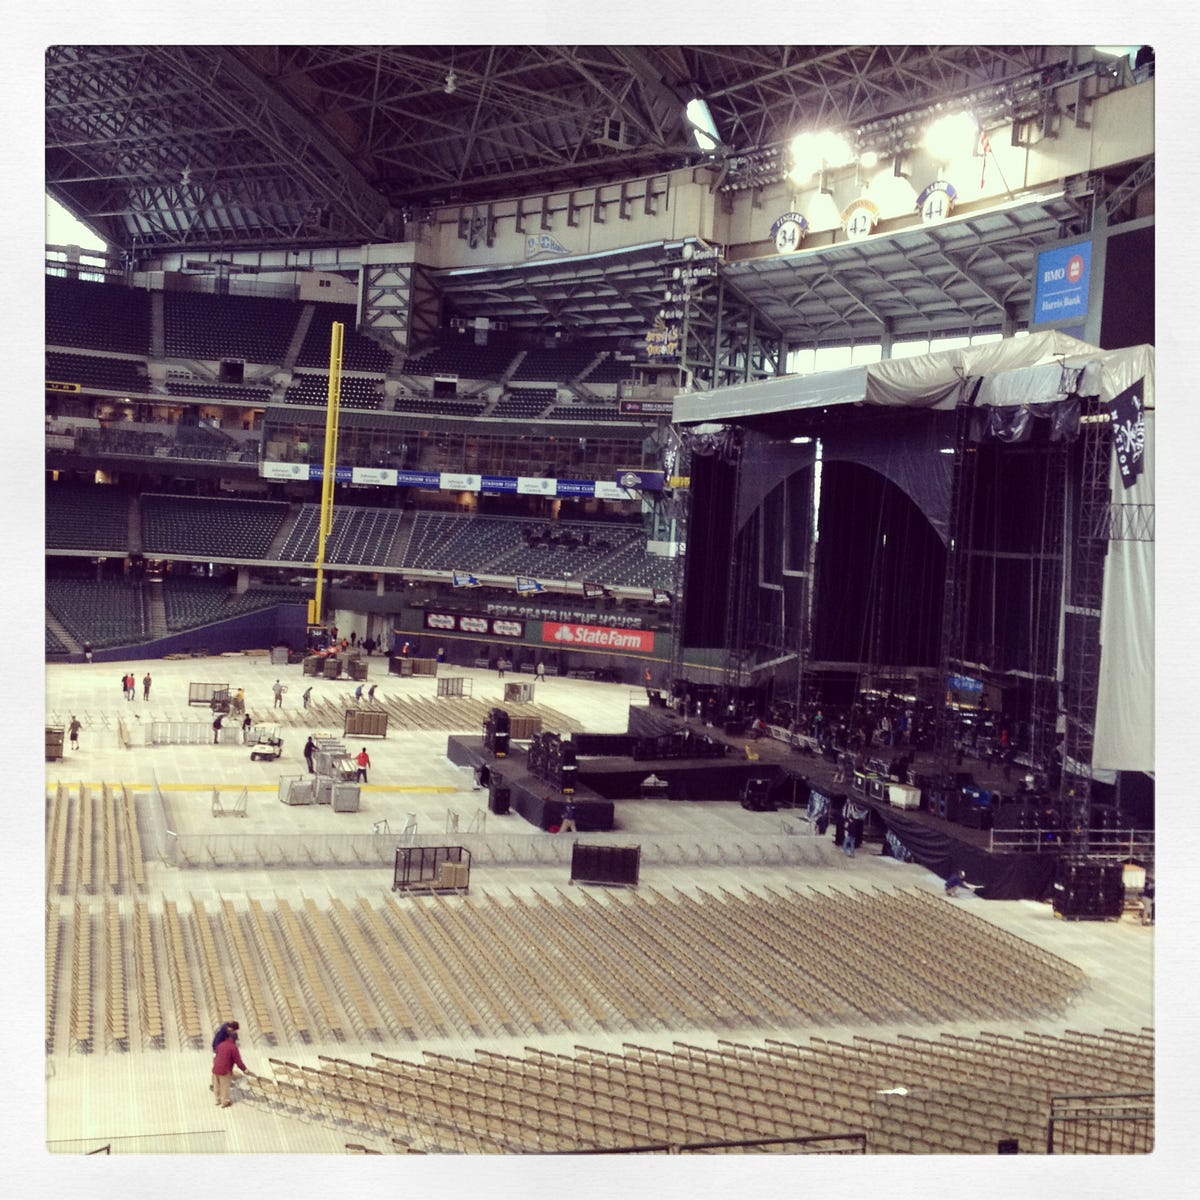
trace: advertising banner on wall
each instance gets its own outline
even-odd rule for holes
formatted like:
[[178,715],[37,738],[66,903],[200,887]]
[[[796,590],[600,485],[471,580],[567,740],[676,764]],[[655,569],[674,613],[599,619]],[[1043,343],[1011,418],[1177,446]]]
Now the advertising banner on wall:
[[265,461],[260,463],[260,474],[263,478],[281,480],[296,480],[307,481],[310,477],[310,469],[308,464],[284,462],[273,462]]
[[517,477],[516,482],[516,490],[518,494],[552,496],[556,495],[556,480],[551,478],[531,477]]
[[1080,321],[1087,316],[1091,273],[1092,243],[1089,239],[1039,251],[1037,258],[1033,308],[1030,321],[1031,326],[1071,319]]
[[653,653],[655,635],[653,631],[620,629],[608,627],[551,622],[544,622],[542,630],[543,643],[582,648],[609,650],[631,653]]
[[478,492],[481,488],[482,480],[480,475],[463,473],[441,473],[438,486],[445,490]]
[[598,479],[595,483],[595,498],[603,500],[629,500],[637,498],[633,492],[608,481]]
[[664,472],[660,470],[645,470],[633,468],[622,468],[615,473],[614,481],[618,486],[628,489],[636,489],[646,491],[662,491],[664,484]]
[[397,482],[397,470],[390,468],[379,468],[353,467],[351,476],[352,482],[356,484],[364,484],[384,486],[395,486]]
[[618,409],[621,415],[658,415],[671,416],[673,409],[673,400],[625,399],[620,399],[618,405]]
[[491,617],[478,614],[465,614],[441,612],[426,612],[424,620],[425,628],[448,633],[455,632],[518,639],[524,637],[525,623],[522,619]]

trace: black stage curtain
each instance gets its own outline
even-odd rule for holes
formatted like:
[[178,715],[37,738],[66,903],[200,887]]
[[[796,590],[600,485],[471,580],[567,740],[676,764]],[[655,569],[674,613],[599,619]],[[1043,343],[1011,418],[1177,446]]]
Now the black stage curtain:
[[720,647],[724,643],[728,608],[727,583],[732,555],[732,541],[737,469],[718,456],[698,456],[693,459],[691,480],[692,506],[689,522],[685,576],[682,644],[686,647]]
[[888,806],[871,804],[874,811],[918,863],[944,879],[958,869],[978,896],[987,899],[1030,899],[1042,901],[1050,899],[1057,866],[1057,855],[1040,855],[994,854],[953,837],[942,829],[927,825]]
[[814,659],[882,664],[934,665],[939,661],[941,615],[946,560],[945,549],[932,526],[907,494],[871,469],[855,463],[826,463],[822,477],[813,628]]

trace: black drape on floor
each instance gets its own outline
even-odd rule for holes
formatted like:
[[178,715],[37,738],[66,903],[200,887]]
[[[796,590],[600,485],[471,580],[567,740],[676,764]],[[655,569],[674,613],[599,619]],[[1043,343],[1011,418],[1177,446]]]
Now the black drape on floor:
[[994,854],[952,836],[942,828],[932,827],[888,806],[872,805],[879,817],[919,864],[945,879],[955,870],[959,870],[978,896],[988,899],[1023,899],[1046,900],[1051,897],[1057,862],[1057,856],[1033,854]]

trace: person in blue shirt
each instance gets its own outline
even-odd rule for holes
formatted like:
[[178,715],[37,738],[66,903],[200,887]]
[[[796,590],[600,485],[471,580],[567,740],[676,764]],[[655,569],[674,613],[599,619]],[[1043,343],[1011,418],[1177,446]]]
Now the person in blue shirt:
[[966,882],[963,874],[961,870],[955,869],[946,880],[945,885],[945,893],[949,896],[953,897],[957,895],[959,889],[966,886]]
[[231,1020],[223,1023],[216,1029],[212,1042],[212,1049],[214,1053],[219,1045],[233,1034],[237,1032],[240,1028],[239,1022],[235,1020]]

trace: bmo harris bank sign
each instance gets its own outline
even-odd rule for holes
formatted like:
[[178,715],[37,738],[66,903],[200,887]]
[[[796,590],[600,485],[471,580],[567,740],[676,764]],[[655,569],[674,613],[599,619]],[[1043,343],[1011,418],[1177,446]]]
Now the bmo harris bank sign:
[[624,629],[547,621],[542,626],[542,643],[553,644],[566,648],[574,648],[619,651],[629,653],[649,653],[654,650],[654,631]]
[[1090,239],[1044,250],[1038,254],[1031,325],[1070,320],[1081,321],[1087,316],[1091,271],[1092,244]]

